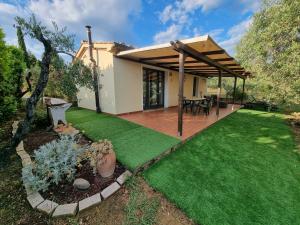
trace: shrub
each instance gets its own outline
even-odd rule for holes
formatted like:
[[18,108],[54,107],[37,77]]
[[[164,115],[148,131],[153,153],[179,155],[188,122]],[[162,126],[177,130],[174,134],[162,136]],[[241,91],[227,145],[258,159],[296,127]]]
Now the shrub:
[[46,127],[50,125],[48,118],[47,112],[46,109],[38,108],[37,109],[35,113],[35,117],[32,125],[34,129],[35,128],[42,128]]
[[66,181],[71,182],[74,178],[76,170],[77,161],[77,157],[85,150],[78,146],[75,141],[73,136],[62,135],[58,141],[57,140],[50,142],[45,145],[41,146],[38,150],[34,151],[34,161],[32,165],[27,167],[23,168],[22,172],[22,176],[25,184],[28,184],[31,189],[38,191],[47,191],[49,187],[52,183],[56,185],[66,180]]
[[100,140],[97,142],[93,143],[90,147],[90,148],[83,152],[78,158],[78,166],[80,167],[82,166],[81,163],[83,160],[88,160],[90,163],[90,165],[93,169],[93,173],[96,174],[96,170],[97,162],[102,162],[104,156],[112,152],[113,150],[113,146],[111,142],[105,139],[104,140]]

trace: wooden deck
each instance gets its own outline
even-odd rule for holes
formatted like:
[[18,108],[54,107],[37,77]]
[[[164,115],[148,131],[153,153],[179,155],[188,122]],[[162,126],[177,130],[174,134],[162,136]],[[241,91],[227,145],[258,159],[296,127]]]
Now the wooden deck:
[[[146,111],[134,113],[129,114],[121,115],[119,117],[130,121],[144,126],[177,138],[177,117],[178,119],[177,111],[177,107],[171,107],[173,108],[162,109],[150,111]],[[235,105],[229,104],[227,108],[221,108],[219,117],[216,116],[216,108],[214,107],[208,116],[203,114],[193,115],[189,112],[183,114],[183,135],[180,139],[185,140],[205,129],[219,120],[236,111],[240,109],[240,105]]]

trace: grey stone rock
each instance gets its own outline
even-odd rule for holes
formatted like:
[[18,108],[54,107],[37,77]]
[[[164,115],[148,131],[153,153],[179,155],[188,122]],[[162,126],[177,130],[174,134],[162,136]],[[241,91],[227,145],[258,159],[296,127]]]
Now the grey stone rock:
[[101,198],[100,193],[98,193],[94,195],[84,199],[80,201],[79,202],[79,212],[80,212],[86,209],[99,204],[101,203]]
[[33,207],[31,208],[36,208],[38,205],[44,201],[44,199],[38,192],[34,192],[36,193],[33,193],[27,196],[27,199],[30,204]]
[[76,215],[78,203],[72,203],[70,204],[66,204],[57,206],[57,207],[54,212],[52,216],[54,217],[67,216],[74,216]]
[[101,194],[101,196],[105,199],[106,199],[118,190],[120,189],[120,185],[116,182],[113,183],[102,191]]
[[47,199],[46,200],[37,206],[37,209],[42,212],[47,213],[45,214],[51,215],[54,210],[58,205],[58,204],[54,202]]
[[79,178],[75,179],[75,180],[73,184],[74,187],[80,190],[87,190],[90,186],[90,185],[89,181],[86,180],[82,178]]
[[121,185],[125,183],[125,181],[133,174],[129,171],[127,170],[117,178],[117,182]]

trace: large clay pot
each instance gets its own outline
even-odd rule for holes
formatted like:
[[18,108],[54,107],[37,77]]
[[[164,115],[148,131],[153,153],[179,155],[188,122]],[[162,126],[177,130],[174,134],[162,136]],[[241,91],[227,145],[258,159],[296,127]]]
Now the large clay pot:
[[102,158],[102,159],[97,161],[97,170],[98,174],[105,178],[108,177],[112,176],[114,172],[116,164],[116,156],[114,152],[114,151],[109,152],[111,153],[105,154]]

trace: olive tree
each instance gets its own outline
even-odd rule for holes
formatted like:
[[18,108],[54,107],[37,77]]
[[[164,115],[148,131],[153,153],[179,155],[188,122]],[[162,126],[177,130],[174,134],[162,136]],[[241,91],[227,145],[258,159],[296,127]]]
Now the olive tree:
[[270,101],[276,102],[280,104],[300,104],[300,18],[299,14],[300,10],[300,1],[290,0],[264,0],[261,9],[254,15],[252,24],[249,29],[240,42],[237,47],[237,57],[245,68],[253,73],[255,77],[248,81],[249,86],[253,94]]
[[[66,28],[59,29],[57,25],[53,22],[53,31],[49,29],[38,21],[33,14],[28,20],[20,17],[16,17],[17,25],[25,35],[40,42],[43,46],[44,50],[40,63],[40,72],[35,86],[31,94],[26,103],[25,109],[26,113],[25,118],[20,122],[16,132],[9,146],[5,147],[0,153],[0,159],[8,158],[24,137],[29,131],[34,118],[36,106],[41,97],[43,92],[47,85],[51,66],[57,69],[61,69],[66,65],[62,65],[58,59],[58,54],[66,54],[74,58],[74,36],[72,35],[66,34]],[[92,87],[92,74],[90,69],[86,67],[79,61],[74,61],[74,63],[67,66],[64,71],[66,71],[66,77],[76,74],[77,79],[71,81],[68,77],[71,89],[77,86],[83,86]]]

